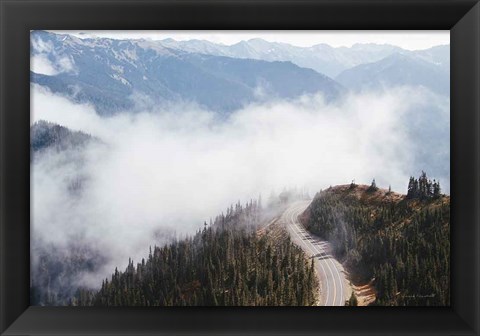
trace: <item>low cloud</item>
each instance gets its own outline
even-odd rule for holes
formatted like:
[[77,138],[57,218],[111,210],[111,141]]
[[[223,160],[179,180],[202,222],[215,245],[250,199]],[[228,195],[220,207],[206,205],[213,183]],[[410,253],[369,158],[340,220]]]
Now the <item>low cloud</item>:
[[51,76],[56,75],[61,73],[76,72],[74,61],[70,56],[62,54],[55,49],[53,43],[50,41],[43,41],[41,38],[37,37],[31,39],[31,46],[32,50],[30,60],[30,70],[38,74],[42,74]]
[[[215,114],[191,105],[173,106],[147,113],[123,114],[107,118],[99,117],[92,106],[73,104],[67,99],[55,95],[35,84],[32,88],[32,120],[48,120],[75,130],[81,130],[100,139],[102,144],[93,144],[83,153],[81,166],[76,164],[64,153],[49,152],[35,161],[32,171],[32,240],[68,246],[69,241],[81,239],[103,249],[109,261],[101,272],[86,275],[79,281],[89,285],[98,284],[117,266],[122,270],[131,256],[137,262],[147,254],[149,246],[161,241],[161,233],[174,231],[179,235],[194,233],[204,221],[220,213],[232,203],[250,199],[289,187],[307,188],[312,194],[331,185],[350,183],[353,178],[358,183],[370,183],[374,177],[378,186],[405,193],[409,175],[418,174],[412,154],[418,146],[411,137],[406,119],[414,108],[430,97],[424,92],[409,88],[399,88],[383,94],[351,95],[334,104],[326,104],[320,95],[305,96],[293,101],[277,100],[248,106],[220,120]],[[86,181],[80,194],[72,196],[68,190],[68,183],[75,174],[85,175]]]
[[38,74],[42,74],[52,76],[57,74],[58,73],[53,64],[49,60],[47,55],[43,54],[41,54],[37,55],[31,56],[30,65],[30,70]]

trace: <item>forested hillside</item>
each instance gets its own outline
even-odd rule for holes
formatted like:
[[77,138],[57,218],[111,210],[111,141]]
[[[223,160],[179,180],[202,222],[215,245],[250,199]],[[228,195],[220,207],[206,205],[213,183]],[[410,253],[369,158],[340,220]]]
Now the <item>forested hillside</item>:
[[315,305],[318,286],[312,263],[308,262],[302,250],[292,244],[285,231],[273,224],[267,229],[259,230],[261,210],[256,202],[250,202],[246,206],[236,205],[207,225],[192,237],[174,242],[168,245],[152,249],[147,258],[136,265],[131,260],[125,271],[115,271],[111,278],[104,281],[99,291],[95,293],[80,289],[70,304],[75,305],[118,306],[188,306],[192,305],[209,306],[225,305],[229,306],[266,305]]
[[440,184],[427,178],[424,172],[419,179],[410,178],[408,196],[395,193],[389,190],[379,189],[374,182],[369,186],[355,184],[332,187],[317,194],[309,207],[300,217],[307,229],[332,243],[335,256],[344,262],[355,280],[365,283],[372,280],[377,293],[376,305],[450,305],[450,197],[440,193]]
[[31,153],[34,154],[52,147],[57,151],[63,151],[69,149],[79,149],[86,145],[91,141],[98,141],[98,139],[94,138],[89,135],[79,131],[73,131],[67,128],[54,123],[42,120],[40,120],[31,125],[30,132],[31,142],[30,140]]

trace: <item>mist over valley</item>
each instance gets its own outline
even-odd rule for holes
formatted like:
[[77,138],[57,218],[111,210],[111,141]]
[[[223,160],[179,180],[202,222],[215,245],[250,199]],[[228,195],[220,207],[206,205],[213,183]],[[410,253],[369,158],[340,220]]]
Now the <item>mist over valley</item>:
[[[31,34],[31,210],[32,297],[38,305],[66,305],[78,302],[80,295],[88,304],[120,304],[111,288],[101,284],[118,270],[142,279],[142,272],[157,272],[158,263],[152,261],[171,251],[156,249],[177,242],[193,249],[201,242],[226,239],[239,248],[248,248],[239,237],[247,235],[262,256],[259,260],[232,250],[229,255],[263,267],[267,245],[286,258],[291,248],[287,232],[276,225],[283,212],[294,202],[309,200],[318,192],[335,185],[376,183],[400,194],[407,194],[409,178],[427,170],[429,178],[440,181],[442,195],[450,193],[450,158],[449,59],[445,59],[445,46],[419,51],[407,51],[394,46],[366,45],[349,48],[313,47],[303,56],[299,47],[253,39],[228,47],[204,41],[84,39],[68,35],[35,30]],[[172,292],[162,292],[163,301],[151,301],[132,294],[122,303],[161,305],[205,304],[210,305],[314,305],[324,300],[310,293],[315,288],[321,292],[322,285],[308,277],[315,267],[288,260],[305,279],[302,295],[291,297],[271,296],[268,291],[289,292],[289,285],[279,280],[269,288],[269,275],[248,275],[248,289],[241,300],[232,294],[213,296],[196,288],[196,278],[188,279],[180,290],[185,300],[169,298]],[[233,238],[222,237],[222,229],[236,226],[246,229],[233,229]],[[265,277],[265,290],[261,292],[255,276]],[[249,230],[259,230],[273,221],[277,223],[251,237]],[[265,232],[280,237],[283,245],[274,244]],[[228,273],[228,263],[219,262],[214,268]],[[217,249],[199,251],[199,258],[206,258]],[[298,251],[291,255],[301,261],[304,252]],[[227,283],[231,288],[239,286],[238,279]],[[277,274],[282,274],[284,266],[279,261]],[[126,280],[120,273],[115,276],[119,283]],[[220,281],[221,277],[211,276],[210,281]],[[327,48],[335,57],[325,57]]]

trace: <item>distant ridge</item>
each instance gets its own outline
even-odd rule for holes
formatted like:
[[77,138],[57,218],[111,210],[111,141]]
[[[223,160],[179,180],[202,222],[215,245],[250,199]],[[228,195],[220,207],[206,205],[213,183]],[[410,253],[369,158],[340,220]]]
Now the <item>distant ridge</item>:
[[[68,97],[76,102],[93,104],[100,115],[110,115],[123,111],[138,111],[145,107],[140,102],[148,99],[150,107],[160,106],[174,102],[193,103],[223,115],[253,102],[262,101],[266,97],[290,99],[306,94],[321,93],[329,100],[334,99],[345,91],[343,87],[332,79],[311,69],[299,67],[291,62],[269,61],[210,55],[176,49],[166,44],[142,40],[84,39],[35,30],[32,34],[32,58],[39,57],[47,58],[56,67],[54,75],[31,72],[31,82],[48,87],[51,91]],[[61,68],[64,63],[69,66]]]

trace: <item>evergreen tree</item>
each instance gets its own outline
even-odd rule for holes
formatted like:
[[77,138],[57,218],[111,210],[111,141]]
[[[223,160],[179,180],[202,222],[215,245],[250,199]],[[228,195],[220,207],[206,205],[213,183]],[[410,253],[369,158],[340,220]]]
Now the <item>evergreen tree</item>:
[[373,179],[371,184],[369,188],[366,190],[369,192],[374,192],[378,190],[378,187],[377,187],[375,179]]

